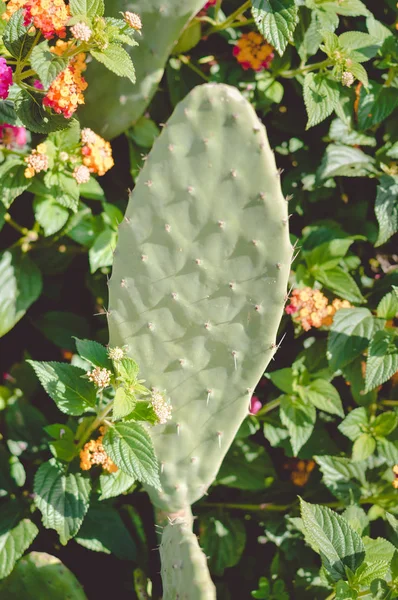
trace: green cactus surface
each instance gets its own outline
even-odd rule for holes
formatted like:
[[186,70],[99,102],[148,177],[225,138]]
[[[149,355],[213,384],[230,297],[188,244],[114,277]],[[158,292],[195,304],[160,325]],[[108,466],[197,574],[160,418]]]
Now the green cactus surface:
[[191,19],[205,4],[205,0],[113,0],[107,3],[107,16],[120,18],[120,12],[128,10],[139,14],[143,23],[142,36],[135,36],[140,46],[129,49],[136,69],[137,82],[134,86],[127,78],[119,78],[95,60],[89,66],[86,77],[89,85],[85,95],[85,104],[80,111],[81,125],[90,127],[102,136],[111,139],[120,134],[141,117],[152,98],[163,75],[166,62],[171,51],[184,29]]
[[216,600],[215,587],[210,577],[205,556],[199,546],[198,539],[192,531],[191,521],[183,518],[176,518],[168,523],[164,529],[160,546],[161,566],[161,573],[164,591],[163,600]]
[[152,436],[160,465],[161,492],[148,488],[152,500],[161,510],[173,513],[185,509],[204,495],[216,476],[222,461],[248,411],[253,390],[275,352],[277,331],[283,311],[292,252],[288,229],[287,203],[281,191],[280,176],[264,129],[252,107],[235,88],[219,84],[207,84],[197,87],[179,104],[154,145],[132,194],[124,220],[120,225],[110,289],[109,329],[111,346],[128,346],[149,386],[165,393],[173,408],[171,422],[153,427]]
[[46,553],[38,552],[31,552],[19,560],[11,575],[0,583],[0,600],[88,600],[81,585],[71,571],[57,558]]

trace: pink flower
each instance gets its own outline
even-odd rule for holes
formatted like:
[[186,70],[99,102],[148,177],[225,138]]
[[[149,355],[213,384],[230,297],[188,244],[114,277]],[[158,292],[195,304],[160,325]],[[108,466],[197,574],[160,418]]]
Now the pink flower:
[[0,57],[0,98],[5,100],[8,96],[9,92],[9,88],[12,84],[12,69],[8,66],[5,58]]
[[26,145],[27,141],[27,133],[25,128],[11,125],[3,123],[4,124],[0,124],[0,143],[7,147],[13,147],[18,146],[22,147]]
[[262,408],[262,404],[258,397],[254,395],[253,395],[251,399],[250,408],[249,413],[253,415],[257,414],[260,410]]
[[35,81],[34,79],[33,85],[36,89],[43,90],[44,90],[44,87],[40,80],[36,79]]
[[217,1],[218,0],[208,0],[202,10],[205,11],[209,9],[212,6],[216,5]]

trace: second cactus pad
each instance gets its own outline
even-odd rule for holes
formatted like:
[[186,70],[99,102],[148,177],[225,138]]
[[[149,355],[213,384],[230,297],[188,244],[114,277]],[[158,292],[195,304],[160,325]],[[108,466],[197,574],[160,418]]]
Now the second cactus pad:
[[287,203],[282,194],[279,175],[265,130],[252,107],[235,88],[219,84],[206,84],[196,88],[178,105],[154,146],[132,194],[124,220],[121,224],[110,286],[110,342],[112,346],[128,345],[130,353],[137,361],[148,386],[165,393],[173,408],[171,421],[151,431],[160,465],[163,491],[148,490],[154,503],[164,511],[178,511],[198,500],[213,481],[238,428],[247,414],[252,393],[275,351],[276,337],[284,305],[292,251],[288,231]]

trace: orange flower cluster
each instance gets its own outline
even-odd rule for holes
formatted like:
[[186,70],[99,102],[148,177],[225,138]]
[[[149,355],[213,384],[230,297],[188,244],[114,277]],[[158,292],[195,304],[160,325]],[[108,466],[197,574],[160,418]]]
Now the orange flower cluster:
[[291,295],[290,303],[285,310],[287,314],[291,314],[295,322],[299,323],[305,331],[309,331],[312,327],[319,328],[323,326],[331,326],[334,314],[341,308],[350,308],[351,304],[345,300],[335,299],[330,305],[327,298],[318,290],[314,290],[311,288],[307,287],[302,289],[294,289]]
[[80,453],[80,468],[85,471],[90,470],[93,465],[102,465],[102,468],[110,473],[117,472],[118,468],[108,456],[106,453],[102,443],[104,431],[102,427],[100,429],[101,434],[95,441],[93,439],[86,443]]
[[241,65],[245,70],[252,69],[255,71],[260,71],[269,68],[270,65],[274,56],[273,47],[267,43],[259,33],[255,32],[251,32],[243,34],[234,47],[233,54]]
[[60,38],[66,37],[66,24],[70,17],[69,7],[65,4],[64,0],[28,0],[24,5],[25,9],[25,17],[24,24],[28,25],[31,23],[42,32],[43,36],[47,39],[52,39],[55,35]]
[[2,16],[2,19],[9,21],[9,20],[14,13],[25,6],[28,0],[8,0],[4,0],[2,1],[7,3],[6,9]]
[[393,468],[393,472],[395,476],[395,478],[392,483],[393,487],[396,489],[398,489],[398,465],[395,465]]
[[312,460],[292,459],[287,463],[286,463],[284,468],[291,472],[290,478],[294,485],[301,487],[304,487],[308,481],[311,473],[317,464]]
[[26,156],[24,160],[27,166],[24,172],[25,177],[28,179],[32,178],[36,174],[47,170],[49,166],[49,162],[48,157],[46,153],[46,147],[45,143],[42,143],[37,146],[37,148],[32,150],[30,154]]
[[[44,105],[51,108],[58,114],[63,114],[65,118],[69,118],[74,114],[77,109],[79,104],[84,104],[84,97],[82,92],[87,88],[87,83],[81,73],[86,69],[85,57],[85,53],[80,53],[72,59],[70,63],[56,78],[51,84],[43,101]],[[69,47],[68,43],[58,40],[57,44],[51,51],[60,56]]]
[[82,145],[83,164],[88,168],[91,173],[96,173],[101,176],[105,174],[115,164],[112,155],[112,149],[110,143],[95,133],[89,128],[82,129]]

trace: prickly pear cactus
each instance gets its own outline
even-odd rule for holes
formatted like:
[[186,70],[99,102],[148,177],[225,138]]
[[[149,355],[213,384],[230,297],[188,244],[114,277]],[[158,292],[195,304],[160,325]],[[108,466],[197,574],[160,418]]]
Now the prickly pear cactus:
[[184,518],[176,518],[168,523],[164,529],[160,546],[161,572],[164,590],[163,600],[215,600],[216,596],[214,584],[211,580],[207,566],[206,558],[199,546],[198,541],[192,530],[192,523]]
[[136,71],[137,81],[134,86],[128,79],[115,76],[95,60],[90,64],[87,72],[88,88],[85,94],[85,103],[80,112],[82,124],[93,128],[96,132],[109,139],[118,136],[143,115],[162,77],[167,59],[173,47],[177,42],[182,32],[190,20],[205,5],[205,0],[113,0],[107,3],[107,16],[120,18],[120,12],[128,10],[140,14],[143,25],[142,36],[137,36],[140,45],[131,49]]
[[61,563],[61,561],[55,557],[45,553],[37,552],[32,552],[19,560],[15,568],[9,577],[2,581],[0,587],[0,600],[88,600],[81,585],[71,571]]

